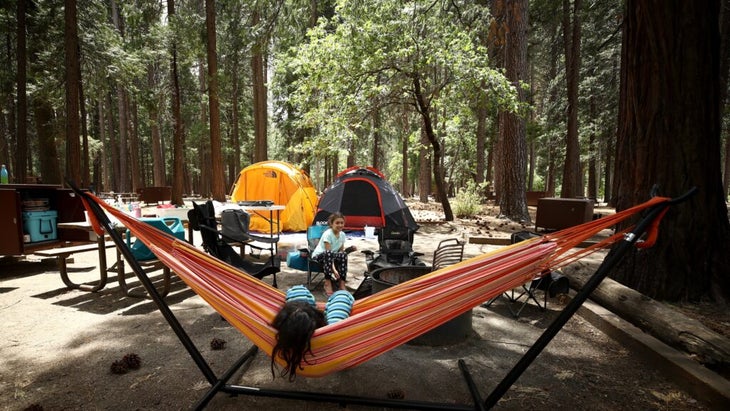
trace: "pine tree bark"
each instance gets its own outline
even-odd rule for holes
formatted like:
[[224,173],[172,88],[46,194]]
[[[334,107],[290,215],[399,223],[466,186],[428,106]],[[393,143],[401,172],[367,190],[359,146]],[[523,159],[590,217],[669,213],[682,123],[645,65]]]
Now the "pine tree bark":
[[17,142],[15,156],[15,170],[10,173],[15,175],[14,181],[17,183],[24,183],[27,175],[28,163],[28,135],[27,124],[28,106],[26,89],[27,75],[26,22],[26,10],[27,2],[18,0],[17,5],[17,70],[16,76],[17,98]]
[[[504,112],[502,116],[502,131],[500,140],[498,173],[499,189],[498,200],[501,214],[514,221],[531,221],[527,206],[525,193],[527,164],[526,131],[525,120],[518,114]],[[506,76],[514,85],[527,80],[527,42],[528,20],[528,0],[517,0],[507,4],[506,13],[506,24],[509,29],[506,33],[505,42],[506,47],[505,60]],[[519,85],[517,89],[519,102],[526,101],[525,91]]]
[[[150,124],[150,131],[152,154],[153,180],[154,186],[166,186],[165,164],[162,147],[162,142],[160,130],[160,115],[158,107],[164,104],[156,94],[155,98],[160,104],[151,104],[149,108]],[[156,65],[151,64],[148,68],[148,86],[154,90],[155,80]]]
[[205,4],[206,8],[207,55],[208,79],[208,83],[209,87],[208,91],[210,118],[210,150],[212,166],[211,169],[211,184],[212,198],[217,201],[226,202],[226,196],[224,182],[223,161],[221,145],[220,112],[217,62],[215,4],[215,0],[206,0]]
[[[173,160],[172,193],[171,204],[183,205],[184,176],[184,153],[183,149],[184,145],[181,112],[181,99],[178,70],[177,61],[177,51],[176,40],[173,40],[172,45],[170,66],[171,74],[171,87],[172,91],[171,100],[173,121],[174,125],[173,148]],[[172,19],[175,15],[175,5],[174,0],[167,0],[168,16]]]
[[[253,87],[253,100],[254,122],[255,137],[254,138],[254,162],[264,161],[268,159],[267,130],[267,97],[265,63],[264,63],[265,39],[259,39],[253,48],[252,52],[251,63]],[[260,12],[255,9],[252,16],[252,27],[258,26],[260,20]]]
[[573,0],[573,7],[570,11],[570,0],[563,0],[563,33],[565,52],[567,95],[568,100],[565,165],[563,171],[561,197],[566,198],[583,197],[583,191],[580,161],[580,152],[578,132],[578,95],[579,75],[581,62],[580,57],[581,25],[580,16],[581,0]]
[[652,186],[659,184],[659,194],[677,197],[696,185],[698,192],[693,199],[669,211],[662,223],[659,239],[653,248],[630,255],[612,275],[620,282],[652,298],[671,301],[682,300],[695,301],[710,297],[726,301],[730,296],[730,230],[720,173],[720,42],[718,25],[719,1],[691,2],[638,1],[630,0],[626,4],[621,82],[622,99],[618,137],[616,178],[617,210],[621,210],[647,199]]
[[66,75],[66,159],[66,177],[77,184],[81,183],[81,157],[79,137],[80,133],[79,110],[79,70],[78,47],[78,34],[76,0],[64,0],[64,40]]
[[454,217],[447,194],[445,182],[445,175],[442,162],[443,152],[442,146],[435,134],[432,121],[432,110],[423,93],[420,79],[418,75],[414,75],[413,81],[415,102],[419,113],[421,117],[423,130],[427,139],[431,146],[433,176],[433,180],[436,190],[436,194],[442,205],[445,221],[453,221]]

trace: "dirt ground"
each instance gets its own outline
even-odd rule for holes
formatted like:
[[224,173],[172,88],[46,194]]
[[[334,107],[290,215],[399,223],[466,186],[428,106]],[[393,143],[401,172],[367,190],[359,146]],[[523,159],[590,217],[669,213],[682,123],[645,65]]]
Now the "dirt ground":
[[[106,288],[96,293],[67,289],[61,281],[55,262],[29,257],[22,261],[0,260],[0,315],[3,327],[0,368],[0,410],[166,410],[191,409],[210,386],[151,300],[126,297],[112,277]],[[482,398],[486,398],[564,306],[550,298],[545,312],[530,302],[515,319],[506,300],[499,299],[489,307],[476,307],[472,312],[472,333],[458,343],[441,346],[406,344],[350,370],[317,379],[298,378],[294,383],[271,376],[268,357],[260,352],[245,369],[230,380],[241,385],[266,389],[305,391],[373,398],[395,398],[463,405],[474,403],[457,363],[461,359],[465,363]],[[495,408],[507,410],[541,409],[632,410],[700,410],[713,409],[703,399],[692,395],[685,383],[656,369],[640,355],[608,336],[580,316],[574,316],[509,390]],[[165,300],[214,372],[221,374],[252,345],[173,275],[172,290]],[[422,226],[414,239],[414,250],[424,252],[427,262],[441,238],[469,239],[470,235],[504,237],[527,227],[497,219],[493,210],[487,209],[484,217],[471,221],[442,222],[438,209],[415,205],[410,207]],[[341,408],[340,404],[269,398],[255,395],[233,397],[218,393],[208,405],[208,410],[324,410]],[[98,279],[96,252],[76,254],[70,271],[73,279],[80,282]],[[356,289],[366,270],[363,254],[351,254],[348,288]],[[306,273],[283,267],[277,278],[281,289],[306,281]],[[132,354],[139,358],[139,368],[120,374],[111,372],[112,363]],[[361,250],[377,250],[377,242],[359,237],[349,240]],[[492,250],[494,246],[467,243],[466,257]],[[301,244],[302,235],[283,236],[281,249]],[[347,409],[372,410],[389,408],[348,405]],[[215,342],[225,341],[224,349],[212,349]],[[701,319],[704,308],[691,307]],[[161,280],[161,272],[154,272],[153,279]],[[321,288],[314,295],[324,300]],[[108,250],[109,262],[114,258],[113,250]],[[726,314],[720,322],[728,327]]]

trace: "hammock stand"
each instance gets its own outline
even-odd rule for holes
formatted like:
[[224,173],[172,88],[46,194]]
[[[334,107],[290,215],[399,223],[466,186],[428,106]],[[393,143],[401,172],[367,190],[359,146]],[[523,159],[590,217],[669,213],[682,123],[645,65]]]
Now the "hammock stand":
[[671,205],[681,203],[696,192],[695,188],[678,198],[659,203],[647,210],[646,214],[634,228],[605,260],[584,286],[549,326],[484,401],[463,360],[459,359],[458,364],[473,400],[474,404],[457,404],[364,397],[311,392],[266,389],[233,384],[228,382],[241,367],[251,360],[258,351],[258,347],[254,345],[249,349],[224,372],[217,376],[157,290],[152,282],[125,244],[120,234],[114,230],[109,219],[99,205],[85,193],[80,191],[73,183],[68,182],[74,192],[82,198],[87,208],[110,236],[131,267],[174,332],[211,387],[201,399],[195,404],[194,409],[202,411],[218,392],[233,395],[245,395],[307,401],[336,403],[343,407],[348,404],[406,409],[431,410],[484,410],[492,408],[580,307],[592,292],[639,239],[652,225],[656,225]]

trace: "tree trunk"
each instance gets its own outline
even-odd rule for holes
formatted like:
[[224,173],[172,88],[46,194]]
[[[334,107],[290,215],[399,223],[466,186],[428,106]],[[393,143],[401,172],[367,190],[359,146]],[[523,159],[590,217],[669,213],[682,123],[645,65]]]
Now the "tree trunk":
[[[79,71],[79,84],[78,82],[80,120],[81,130],[81,141],[82,157],[83,161],[81,166],[82,180],[82,187],[89,187],[91,184],[91,163],[89,143],[88,139],[87,118],[86,105],[84,93],[83,80],[80,68]],[[76,52],[79,59],[79,68],[80,66],[80,53]]]
[[62,184],[63,182],[56,144],[56,131],[54,130],[53,111],[52,105],[44,99],[40,98],[36,98],[32,100],[33,114],[38,141],[39,155],[40,173],[43,178],[43,183],[52,184]]
[[[597,168],[598,167],[596,159],[598,151],[598,147],[597,147],[595,131],[591,131],[589,138],[589,148],[588,171],[588,193],[587,191],[588,198],[596,200],[598,197],[598,183],[597,179],[598,175]],[[592,119],[596,117],[596,107],[595,100],[592,96],[590,99],[590,107],[589,111]]]
[[401,192],[402,196],[406,198],[411,196],[408,183],[409,169],[409,160],[408,151],[409,145],[407,136],[408,134],[404,133],[401,137],[401,158],[402,162],[401,173]]
[[27,79],[26,20],[26,13],[27,1],[17,1],[17,71],[16,75],[17,99],[17,130],[15,160],[15,170],[10,173],[15,175],[14,183],[24,183],[27,175],[28,163],[28,138],[27,121],[28,115],[26,87]]
[[[498,198],[501,214],[514,221],[531,221],[527,206],[525,193],[527,164],[526,133],[525,120],[515,113],[503,113],[503,132],[500,139],[499,158],[499,194]],[[528,0],[519,0],[508,3],[506,11],[506,21],[509,29],[506,35],[506,50],[505,57],[506,77],[514,84],[527,80],[527,42],[528,20]],[[522,102],[526,101],[525,91],[518,86],[518,99]]]
[[79,110],[79,70],[77,17],[76,0],[64,0],[64,40],[66,75],[66,131],[65,135],[66,141],[66,177],[77,184],[81,184],[81,154],[79,137],[80,133]]
[[97,103],[98,119],[98,126],[99,130],[98,137],[102,148],[99,156],[99,160],[101,167],[100,173],[102,174],[99,183],[95,188],[99,191],[110,191],[109,189],[112,185],[110,179],[110,172],[109,167],[110,163],[108,153],[108,146],[106,128],[105,112],[104,108],[103,99],[99,99]]
[[[198,139],[198,155],[196,159],[198,166],[199,172],[193,180],[193,191],[199,193],[204,197],[209,197],[212,195],[211,184],[211,162],[210,129],[208,128],[209,133],[208,140],[202,136]],[[201,60],[198,65],[198,75],[199,87],[201,95],[207,95],[208,84],[205,70],[203,68],[207,65]],[[209,115],[208,110],[210,103],[210,97],[207,105],[201,98],[199,105],[199,124],[209,124]]]
[[730,296],[730,231],[720,172],[720,42],[718,25],[719,1],[693,2],[629,1],[624,26],[624,45],[621,81],[622,99],[618,138],[616,180],[617,210],[623,210],[646,199],[653,185],[658,184],[660,195],[676,196],[698,186],[698,193],[692,200],[669,211],[662,223],[662,231],[654,248],[631,255],[615,272],[615,278],[624,284],[655,299],[672,301],[683,300],[697,301],[710,296],[722,301]]
[[[182,126],[180,89],[178,73],[176,40],[173,39],[172,43],[171,60],[170,64],[171,68],[171,86],[172,90],[171,99],[173,122],[174,126],[173,147],[173,164],[172,187],[172,195],[171,204],[183,205],[184,173],[183,131]],[[168,17],[174,18],[175,14],[175,9],[174,0],[167,0]]]
[[[253,92],[254,130],[255,130],[254,145],[254,162],[264,161],[268,159],[267,132],[267,103],[266,76],[264,64],[264,55],[266,46],[266,40],[262,38],[257,41],[252,50],[251,65],[252,72]],[[260,16],[259,11],[255,9],[252,16],[252,27],[258,26],[260,20]]]
[[120,157],[118,140],[117,135],[115,132],[113,121],[112,97],[109,93],[106,97],[105,112],[107,113],[106,117],[106,125],[108,132],[108,150],[104,150],[111,157],[106,160],[113,166],[110,175],[111,185],[109,186],[109,190],[114,191],[120,191],[119,185],[120,165]]
[[222,202],[226,202],[226,198],[221,141],[220,118],[218,77],[217,68],[216,31],[215,8],[215,0],[206,0],[206,22],[207,44],[208,81],[209,87],[208,92],[209,100],[210,122],[210,150],[212,166],[211,169],[211,183],[212,199]]
[[[153,186],[166,186],[165,165],[165,159],[162,148],[162,141],[160,131],[160,113],[158,108],[164,104],[156,93],[154,99],[160,104],[153,104],[149,106],[150,126],[150,133],[152,153],[153,181]],[[155,82],[155,77],[156,65],[151,64],[148,68],[148,87],[154,90]]]
[[445,221],[453,221],[454,217],[446,191],[444,171],[442,164],[442,159],[443,153],[442,146],[438,140],[433,129],[430,106],[426,101],[422,92],[420,78],[415,75],[413,80],[414,86],[414,93],[418,110],[421,116],[425,135],[430,143],[432,148],[432,162],[434,182],[436,189],[436,194],[443,207],[444,217]]
[[377,107],[373,112],[373,133],[372,144],[373,148],[372,157],[372,166],[377,169],[381,169],[383,164],[381,164],[381,134],[380,130],[381,126],[381,115],[380,111]]
[[[725,118],[728,108],[728,97],[727,93],[730,74],[730,0],[722,0],[721,4],[720,21],[720,31],[721,35],[720,46],[720,68],[721,82],[720,89],[721,119]],[[730,128],[725,127],[724,131],[725,151],[723,186],[726,199],[728,197],[730,185]]]
[[138,133],[138,126],[137,105],[134,101],[130,102],[130,98],[125,98],[125,105],[128,115],[129,145],[129,160],[130,168],[131,192],[136,193],[137,189],[144,186],[143,179],[143,174],[142,170],[144,169],[140,153],[140,143]]
[[481,99],[480,99],[476,112],[477,121],[476,134],[476,161],[475,176],[474,180],[477,186],[481,184],[485,181],[485,168],[486,154],[487,132],[487,121],[488,111],[486,107],[486,103]]
[[573,0],[573,9],[571,14],[569,0],[563,0],[563,28],[565,52],[566,75],[568,103],[565,163],[563,173],[561,197],[566,198],[583,197],[580,161],[580,153],[578,133],[578,92],[580,65],[581,22],[580,17],[581,0]]
[[431,190],[430,171],[430,165],[428,151],[427,149],[429,142],[423,127],[421,127],[420,137],[419,160],[419,177],[418,181],[419,185],[419,201],[423,203],[428,203]]
[[[230,187],[236,182],[241,169],[240,143],[239,110],[239,88],[238,65],[237,61],[234,61],[231,76],[232,87],[231,118],[231,133],[229,166],[229,174],[228,187]],[[234,54],[234,59],[237,60],[238,50]]]

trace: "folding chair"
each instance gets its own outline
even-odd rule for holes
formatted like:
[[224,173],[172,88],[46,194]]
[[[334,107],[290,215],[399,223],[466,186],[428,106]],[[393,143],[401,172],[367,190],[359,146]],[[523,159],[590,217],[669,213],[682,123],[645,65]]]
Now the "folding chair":
[[[226,209],[221,212],[221,233],[224,239],[232,245],[237,245],[241,247],[241,255],[245,256],[245,247],[247,246],[251,249],[250,254],[258,258],[263,250],[269,250],[273,257],[274,249],[270,246],[277,242],[278,238],[270,236],[257,235],[250,232],[250,214],[240,209]],[[266,248],[253,244],[253,242],[268,244]]]
[[218,230],[218,224],[215,218],[213,203],[209,201],[203,205],[199,205],[193,202],[193,209],[188,212],[188,217],[190,226],[193,230],[200,231],[203,242],[203,248],[211,255],[240,269],[248,274],[260,279],[268,275],[272,275],[272,286],[277,287],[276,275],[280,270],[280,263],[278,255],[273,255],[262,263],[253,262],[246,259],[234,250],[230,243],[234,243],[243,237],[238,236],[239,233],[232,233],[238,238],[233,238],[226,236]]
[[[545,311],[547,304],[547,296],[548,294],[546,286],[549,280],[545,280],[551,276],[541,272],[541,275],[517,288],[505,292],[483,304],[484,307],[489,307],[500,297],[506,299],[508,303],[507,307],[514,317],[518,318],[523,310],[531,300],[533,301],[540,311]],[[511,243],[514,244],[532,238],[542,236],[539,234],[528,231],[520,231],[511,235]],[[544,295],[541,303],[534,292],[538,290],[544,290]]]
[[434,252],[432,263],[432,271],[435,271],[441,268],[461,262],[463,258],[464,243],[456,239],[447,239],[441,241]]
[[307,287],[311,289],[315,288],[324,278],[318,281],[314,288],[312,285],[313,282],[318,275],[323,272],[321,264],[311,258],[313,252],[320,240],[323,234],[327,229],[328,225],[313,225],[308,227],[307,232],[307,242],[306,247],[302,247],[295,251],[289,252],[287,256],[287,266],[294,269],[307,272]]

